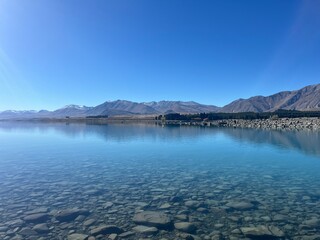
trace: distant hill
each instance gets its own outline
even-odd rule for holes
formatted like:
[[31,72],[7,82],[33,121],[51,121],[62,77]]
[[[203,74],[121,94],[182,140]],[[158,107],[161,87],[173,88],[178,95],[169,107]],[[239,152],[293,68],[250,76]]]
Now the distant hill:
[[64,107],[56,110],[52,112],[49,112],[49,116],[51,115],[55,117],[59,117],[72,116],[77,117],[86,116],[88,111],[89,111],[93,108],[91,107],[75,105],[68,105]]
[[103,115],[114,116],[119,115],[123,116],[132,115],[155,115],[171,113],[193,114],[198,113],[223,112],[229,113],[232,112],[272,112],[280,109],[306,111],[320,111],[320,84],[305,87],[299,90],[293,91],[286,91],[277,93],[270,96],[257,96],[246,99],[239,99],[221,108],[213,105],[206,105],[191,101],[186,102],[180,101],[143,102],[141,103],[124,100],[108,101],[94,107],[81,106],[77,105],[68,105],[62,108],[52,111],[43,110],[39,111],[20,111],[8,110],[0,113],[0,119],[15,119],[38,118],[52,118],[77,117],[96,116]]
[[7,111],[0,112],[0,119],[5,119],[22,118],[31,118],[38,114],[41,115],[42,111],[37,112],[39,111],[27,110],[22,111],[10,110],[5,110]]
[[58,109],[54,111],[48,111],[44,110],[40,111],[8,111],[0,112],[0,119],[4,119],[47,118],[81,117],[92,116],[106,115],[111,116],[122,115],[120,116],[135,115],[155,115],[164,114],[169,112],[180,113],[193,113],[210,112],[215,111],[220,108],[215,106],[205,105],[194,102],[172,101],[165,101],[145,103],[139,103],[130,101],[122,100],[117,100],[115,101],[108,101],[94,107],[90,107],[75,105],[68,105],[62,108]]
[[153,114],[157,114],[158,112],[154,109],[153,108],[142,103],[133,102],[124,100],[119,100],[115,101],[108,101],[95,107],[88,111],[87,110],[87,115],[92,115],[90,116],[99,115],[124,115],[141,114],[146,115]]
[[275,111],[279,109],[294,110],[307,111],[311,111],[320,110],[320,84],[305,87],[299,90],[293,91],[286,91],[277,93],[270,96],[258,96],[252,97],[248,99],[239,99],[230,103],[219,110],[219,112],[268,112]]
[[169,113],[173,112],[178,113],[196,113],[209,112],[213,112],[218,111],[219,107],[211,105],[206,105],[191,101],[186,102],[178,101],[161,101],[159,102],[151,102],[143,103],[146,105],[151,107],[157,111],[157,112],[164,113]]

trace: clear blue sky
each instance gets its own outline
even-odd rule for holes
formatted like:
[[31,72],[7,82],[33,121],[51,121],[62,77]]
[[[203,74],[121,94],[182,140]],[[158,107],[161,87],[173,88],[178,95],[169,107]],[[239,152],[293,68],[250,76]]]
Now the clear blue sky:
[[295,1],[291,0],[258,0],[201,0],[111,0],[0,0],[0,110],[11,109],[54,109],[69,104],[97,105],[107,100],[125,99],[135,101],[168,100],[190,100],[221,106],[238,98],[245,98],[255,95],[269,95],[278,91],[299,89],[304,85],[320,83],[320,0]]

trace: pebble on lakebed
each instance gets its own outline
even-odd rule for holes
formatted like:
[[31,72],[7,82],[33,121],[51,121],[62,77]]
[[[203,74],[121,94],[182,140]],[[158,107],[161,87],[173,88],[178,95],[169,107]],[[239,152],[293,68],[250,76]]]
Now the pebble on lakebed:
[[166,214],[161,212],[149,211],[142,211],[144,212],[137,213],[134,215],[133,220],[134,223],[143,225],[147,226],[151,226],[163,229],[168,229],[172,227],[172,222],[173,224],[171,217],[170,217]]

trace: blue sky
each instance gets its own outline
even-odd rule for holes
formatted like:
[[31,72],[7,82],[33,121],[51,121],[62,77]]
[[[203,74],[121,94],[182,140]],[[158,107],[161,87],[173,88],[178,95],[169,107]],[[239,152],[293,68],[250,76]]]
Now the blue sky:
[[239,98],[245,98],[255,95],[269,95],[278,91],[298,89],[306,85],[320,83],[320,1],[314,0],[295,1],[291,0],[268,0],[264,1],[248,0],[221,1],[159,0],[67,0],[29,0],[0,0],[0,110],[13,109],[54,109],[70,104],[96,105],[108,100],[125,99],[134,101],[171,100],[189,100],[221,106]]

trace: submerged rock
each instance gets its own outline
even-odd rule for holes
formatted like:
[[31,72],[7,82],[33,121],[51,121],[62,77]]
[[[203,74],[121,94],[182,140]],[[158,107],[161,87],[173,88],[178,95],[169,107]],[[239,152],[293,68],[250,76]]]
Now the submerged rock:
[[119,234],[119,237],[122,238],[126,238],[134,235],[136,233],[129,231],[127,232],[126,232]]
[[247,201],[233,201],[228,203],[227,202],[226,206],[233,209],[238,210],[249,210],[255,207],[254,206],[252,203],[251,203]]
[[195,209],[200,207],[201,205],[202,204],[198,201],[192,200],[188,200],[190,201],[186,201],[185,204],[187,207],[191,208],[195,208]]
[[244,227],[240,228],[241,231],[245,236],[250,237],[271,237],[272,235],[271,231],[265,226],[259,226],[255,227]]
[[168,209],[172,207],[170,204],[166,203],[162,205],[158,208],[160,209],[164,209],[162,210]]
[[80,215],[89,215],[90,212],[88,210],[84,209],[64,209],[66,210],[59,211],[55,216],[56,219],[61,222],[66,222],[71,221],[78,217]]
[[316,218],[312,218],[307,220],[306,220],[302,223],[303,227],[308,228],[316,228],[320,227],[320,220]]
[[102,234],[104,235],[105,234],[114,234],[112,233],[118,234],[123,233],[123,230],[120,228],[114,225],[103,225],[98,227],[97,227],[91,230],[91,234],[95,236]]
[[38,233],[47,233],[49,232],[49,228],[48,228],[47,224],[43,223],[44,224],[38,224],[33,227],[32,230],[36,231]]
[[252,238],[264,238],[269,239],[280,238],[284,237],[284,234],[279,228],[272,226],[268,228],[267,226],[257,226],[255,227],[244,227],[240,228],[241,232],[247,237]]
[[112,207],[113,205],[113,203],[111,202],[106,202],[103,206],[103,208],[108,209]]
[[157,227],[159,228],[166,229],[170,228],[172,225],[172,219],[166,214],[161,212],[149,211],[143,211],[145,212],[141,212],[134,215],[133,220],[136,224],[141,224],[141,225]]
[[117,234],[110,234],[108,237],[108,239],[112,240],[116,240],[118,236]]
[[269,230],[271,231],[274,236],[281,238],[285,236],[284,232],[282,230],[275,226],[269,226]]
[[188,221],[188,216],[185,214],[178,214],[180,215],[176,215],[175,218],[181,221]]
[[0,232],[4,232],[8,230],[8,227],[0,227]]
[[48,212],[49,209],[46,207],[41,207],[39,208],[34,209],[31,211],[25,212],[25,214],[29,215],[33,214],[44,213]]
[[196,229],[196,227],[193,223],[185,222],[177,222],[179,223],[175,223],[174,226],[176,229],[187,233],[194,233]]
[[49,217],[49,215],[45,213],[39,213],[37,214],[33,214],[29,215],[24,218],[24,221],[34,223],[42,223],[47,221]]
[[86,227],[88,227],[94,224],[96,221],[95,219],[89,219],[87,220],[82,224]]
[[151,227],[140,225],[137,226],[132,229],[132,230],[139,233],[150,234],[154,234],[158,232],[158,229],[155,227]]
[[74,234],[68,235],[67,239],[70,240],[87,240],[89,236],[88,235],[75,233]]
[[20,235],[28,237],[26,236],[29,236],[38,235],[36,234],[38,233],[33,230],[29,228],[25,228],[23,229],[19,232]]

